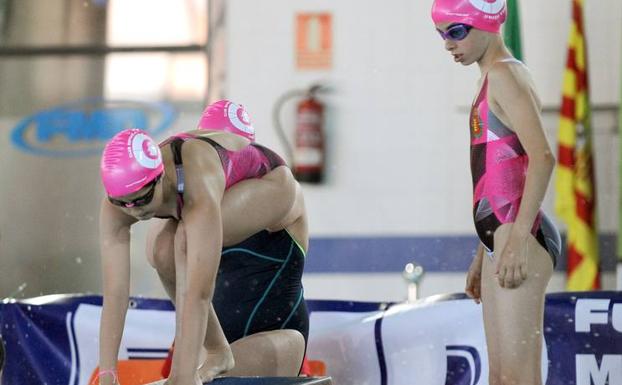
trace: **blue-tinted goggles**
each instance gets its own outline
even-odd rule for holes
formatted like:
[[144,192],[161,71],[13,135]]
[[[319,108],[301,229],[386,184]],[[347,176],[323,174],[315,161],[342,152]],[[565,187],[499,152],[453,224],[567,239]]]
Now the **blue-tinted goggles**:
[[470,31],[473,27],[467,24],[457,23],[458,24],[453,24],[448,27],[446,31],[443,31],[437,28],[438,33],[440,34],[443,40],[460,41],[467,37]]

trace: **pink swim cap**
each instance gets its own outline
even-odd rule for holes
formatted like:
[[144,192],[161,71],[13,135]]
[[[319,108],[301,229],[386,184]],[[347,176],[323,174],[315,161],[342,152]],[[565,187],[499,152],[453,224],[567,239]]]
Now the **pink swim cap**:
[[100,168],[102,180],[107,194],[111,197],[122,197],[136,192],[160,175],[164,169],[160,150],[157,144],[145,131],[138,129],[126,129],[116,134],[107,144],[104,149],[101,160]]
[[209,105],[203,112],[198,125],[200,129],[224,131],[239,135],[253,141],[255,140],[255,130],[251,124],[249,116],[243,106],[227,100],[221,100]]
[[435,0],[432,7],[432,18],[435,24],[444,23],[463,23],[474,27],[481,30],[493,33],[499,33],[501,26],[506,18],[506,9],[505,0]]

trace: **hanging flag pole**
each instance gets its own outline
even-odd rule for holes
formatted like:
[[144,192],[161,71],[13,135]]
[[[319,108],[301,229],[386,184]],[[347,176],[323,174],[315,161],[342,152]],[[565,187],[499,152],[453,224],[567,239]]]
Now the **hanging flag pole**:
[[600,288],[600,278],[597,216],[595,175],[593,162],[591,117],[589,101],[589,91],[587,57],[583,18],[583,0],[572,0],[572,15],[573,19],[568,40],[568,54],[563,80],[563,91],[558,140],[558,165],[556,175],[556,198],[555,205],[557,214],[567,224],[567,254],[568,258],[567,277],[567,289],[573,291],[595,290]]

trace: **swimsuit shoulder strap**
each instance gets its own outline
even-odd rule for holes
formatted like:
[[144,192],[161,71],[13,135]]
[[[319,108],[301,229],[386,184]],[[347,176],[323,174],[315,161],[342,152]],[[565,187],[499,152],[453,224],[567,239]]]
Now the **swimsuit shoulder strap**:
[[185,176],[183,167],[182,150],[182,146],[185,141],[183,138],[174,138],[170,143],[174,161],[175,167],[176,176],[177,204],[177,215],[178,219],[181,219],[181,214],[184,203],[184,199],[183,197],[185,185]]

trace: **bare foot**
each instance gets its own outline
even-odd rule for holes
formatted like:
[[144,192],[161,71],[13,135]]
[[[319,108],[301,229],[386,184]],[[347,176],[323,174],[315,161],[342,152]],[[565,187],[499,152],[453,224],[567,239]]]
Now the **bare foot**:
[[202,357],[206,357],[202,365],[199,367],[198,372],[199,376],[203,382],[210,382],[217,376],[223,374],[232,369],[235,365],[234,358],[230,346],[208,350],[207,353],[203,351]]

